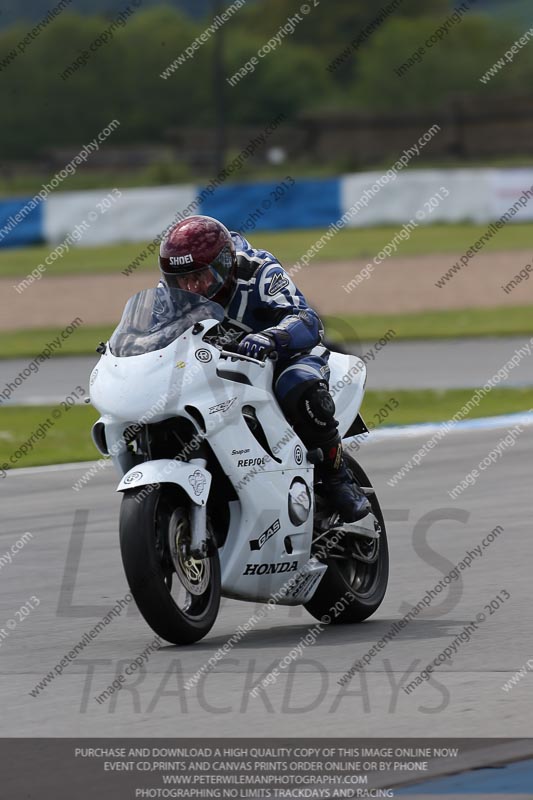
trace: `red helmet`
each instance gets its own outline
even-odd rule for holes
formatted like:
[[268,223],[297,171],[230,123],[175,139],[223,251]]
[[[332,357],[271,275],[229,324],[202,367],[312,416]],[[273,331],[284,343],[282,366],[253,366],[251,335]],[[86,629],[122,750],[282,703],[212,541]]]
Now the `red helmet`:
[[159,265],[165,282],[169,285],[199,294],[223,305],[228,301],[235,285],[236,267],[236,249],[230,233],[224,225],[212,217],[199,215],[189,217],[179,222],[170,229],[162,241],[160,247]]

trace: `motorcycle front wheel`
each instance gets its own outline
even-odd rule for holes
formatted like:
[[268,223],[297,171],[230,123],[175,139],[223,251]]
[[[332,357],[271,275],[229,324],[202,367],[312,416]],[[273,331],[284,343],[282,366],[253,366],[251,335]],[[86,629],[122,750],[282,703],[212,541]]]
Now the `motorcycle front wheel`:
[[177,645],[191,644],[203,638],[213,626],[218,613],[221,594],[220,566],[217,548],[213,545],[208,557],[201,559],[192,558],[188,553],[190,537],[190,504],[185,494],[175,486],[161,485],[130,490],[124,493],[120,514],[120,546],[123,565],[131,593],[142,616],[156,634],[167,641]]

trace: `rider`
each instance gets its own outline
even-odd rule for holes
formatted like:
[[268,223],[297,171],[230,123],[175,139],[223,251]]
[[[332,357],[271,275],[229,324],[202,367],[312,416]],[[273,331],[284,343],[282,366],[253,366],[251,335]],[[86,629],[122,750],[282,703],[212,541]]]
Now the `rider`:
[[274,351],[278,355],[274,384],[274,392],[282,410],[307,448],[321,450],[323,458],[317,468],[333,505],[345,522],[357,521],[368,514],[370,505],[364,493],[355,486],[345,465],[333,398],[328,390],[329,370],[327,362],[328,352],[321,344],[323,330],[322,323],[276,258],[268,251],[254,249],[244,237],[227,229],[222,223],[208,216],[191,216],[174,225],[161,242],[159,260],[160,270],[167,285],[199,294],[222,305],[226,313],[225,326],[246,334],[235,348],[241,354],[262,359]]

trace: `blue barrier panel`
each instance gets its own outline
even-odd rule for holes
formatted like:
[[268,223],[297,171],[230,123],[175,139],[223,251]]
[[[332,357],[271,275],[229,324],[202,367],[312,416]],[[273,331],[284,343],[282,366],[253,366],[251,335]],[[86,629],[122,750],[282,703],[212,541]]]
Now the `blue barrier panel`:
[[421,795],[435,797],[447,797],[451,800],[459,796],[474,795],[480,800],[487,799],[492,793],[509,798],[513,795],[519,795],[523,798],[531,797],[531,788],[533,784],[533,760],[504,764],[493,767],[486,767],[455,775],[432,779],[409,787],[394,789],[394,796],[412,798]]
[[36,202],[31,198],[19,198],[0,201],[0,247],[17,247],[44,242],[43,209],[42,199]]
[[229,228],[246,234],[254,230],[275,230],[305,228],[319,228],[327,226],[342,217],[339,178],[319,180],[297,180],[291,186],[291,180],[281,178],[277,182],[241,184],[221,187],[203,201],[198,212],[217,218]]

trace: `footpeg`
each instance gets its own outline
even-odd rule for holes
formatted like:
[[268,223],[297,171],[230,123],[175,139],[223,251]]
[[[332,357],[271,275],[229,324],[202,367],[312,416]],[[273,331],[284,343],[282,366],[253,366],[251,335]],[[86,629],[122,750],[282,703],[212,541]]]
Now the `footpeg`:
[[355,536],[360,536],[376,540],[380,538],[379,524],[376,531],[376,520],[372,513],[358,521],[350,523],[345,523],[341,526],[337,526],[331,530],[331,534],[342,533]]

